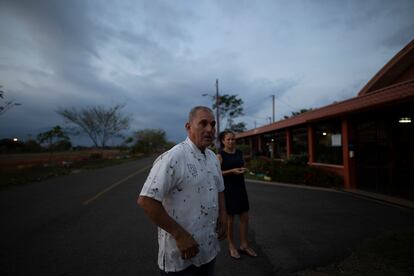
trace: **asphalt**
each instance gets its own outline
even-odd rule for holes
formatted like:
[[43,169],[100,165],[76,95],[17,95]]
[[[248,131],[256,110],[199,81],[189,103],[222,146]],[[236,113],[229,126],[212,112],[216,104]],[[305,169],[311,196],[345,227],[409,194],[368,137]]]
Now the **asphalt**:
[[[0,191],[0,215],[2,222],[0,233],[0,275],[26,275],[30,274],[53,275],[158,275],[156,263],[157,253],[157,230],[135,202],[153,160],[145,159],[117,166],[90,171],[85,171]],[[247,181],[246,185],[251,205],[249,231],[251,245],[259,255],[256,259],[243,255],[240,260],[234,260],[228,255],[226,241],[222,242],[222,250],[217,257],[216,270],[218,276],[287,275],[306,269],[327,265],[344,258],[359,244],[365,240],[389,231],[414,230],[414,213],[411,209],[348,192],[329,189],[276,183]]]
[[394,233],[414,231],[414,210],[400,205],[366,196],[339,190],[287,184],[247,180],[247,186],[251,208],[250,213],[251,220],[250,227],[252,237],[271,263],[273,268],[272,275],[288,275],[302,270],[323,267],[341,261],[350,255],[355,248],[367,240],[388,233]]

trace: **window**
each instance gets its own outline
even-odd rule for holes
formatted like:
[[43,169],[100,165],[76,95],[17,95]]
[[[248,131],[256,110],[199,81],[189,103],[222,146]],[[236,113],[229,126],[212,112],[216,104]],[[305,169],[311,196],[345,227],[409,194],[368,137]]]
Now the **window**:
[[315,161],[319,163],[336,164],[340,165],[343,164],[342,142],[341,123],[339,120],[336,120],[318,124],[316,124],[314,128],[315,130]]
[[295,128],[291,130],[292,140],[292,154],[300,155],[304,154],[308,154],[308,138],[307,127],[302,127],[298,128]]
[[274,140],[275,146],[275,153],[274,157],[280,159],[286,159],[287,155],[286,142],[286,134],[284,130],[283,131],[279,131],[275,133],[275,142]]

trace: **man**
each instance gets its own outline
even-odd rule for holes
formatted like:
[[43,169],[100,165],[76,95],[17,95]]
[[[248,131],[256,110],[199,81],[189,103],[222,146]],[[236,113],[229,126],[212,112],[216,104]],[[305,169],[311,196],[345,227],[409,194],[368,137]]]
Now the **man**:
[[158,226],[158,241],[159,245],[158,264],[162,275],[214,275],[214,265],[215,259],[220,249],[218,239],[223,239],[226,234],[226,215],[224,197],[224,186],[219,162],[215,154],[207,148],[214,140],[216,122],[212,110],[203,106],[197,106],[190,111],[188,121],[185,125],[188,135],[187,139],[163,154],[155,161],[138,199],[138,203],[143,209],[152,222]]

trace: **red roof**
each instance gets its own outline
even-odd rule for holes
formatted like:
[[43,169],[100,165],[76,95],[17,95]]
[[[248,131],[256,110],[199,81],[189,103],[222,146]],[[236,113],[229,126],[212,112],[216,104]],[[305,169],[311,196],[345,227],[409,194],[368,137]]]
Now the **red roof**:
[[317,109],[304,113],[294,117],[283,120],[261,127],[237,134],[237,138],[241,138],[273,131],[310,122],[323,120],[334,117],[337,117],[380,107],[397,103],[402,102],[414,101],[414,80],[409,81],[398,84],[363,95],[358,96],[341,102],[336,103]]

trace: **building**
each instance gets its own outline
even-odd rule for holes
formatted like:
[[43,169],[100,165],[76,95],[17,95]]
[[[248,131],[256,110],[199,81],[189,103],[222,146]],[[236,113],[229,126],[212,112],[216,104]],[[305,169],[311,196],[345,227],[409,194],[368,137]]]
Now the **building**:
[[307,164],[331,171],[344,177],[344,188],[359,189],[414,199],[414,121],[414,54],[414,39],[389,61],[362,89],[355,97],[320,108],[283,120],[238,134],[236,138],[239,144],[245,144],[249,146],[251,156],[264,154],[272,158],[285,159],[294,154],[307,154],[309,159]]

